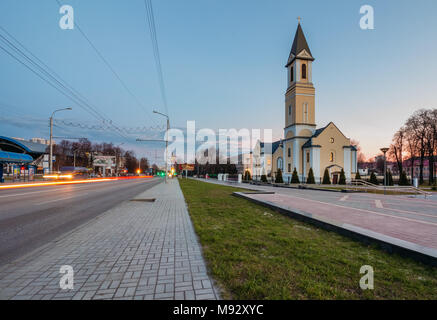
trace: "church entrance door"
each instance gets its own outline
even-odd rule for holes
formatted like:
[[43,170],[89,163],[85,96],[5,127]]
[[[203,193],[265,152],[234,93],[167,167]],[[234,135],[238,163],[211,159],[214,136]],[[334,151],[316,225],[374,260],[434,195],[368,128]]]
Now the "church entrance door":
[[338,174],[333,174],[333,184],[337,184],[338,182]]

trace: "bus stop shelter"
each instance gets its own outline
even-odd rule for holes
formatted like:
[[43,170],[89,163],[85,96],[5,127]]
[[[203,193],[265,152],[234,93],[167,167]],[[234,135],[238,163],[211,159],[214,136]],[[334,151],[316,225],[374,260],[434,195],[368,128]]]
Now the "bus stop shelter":
[[18,164],[25,165],[29,164],[34,161],[33,160],[32,156],[28,154],[17,153],[4,151],[0,151],[0,183],[4,183],[3,170],[3,164]]

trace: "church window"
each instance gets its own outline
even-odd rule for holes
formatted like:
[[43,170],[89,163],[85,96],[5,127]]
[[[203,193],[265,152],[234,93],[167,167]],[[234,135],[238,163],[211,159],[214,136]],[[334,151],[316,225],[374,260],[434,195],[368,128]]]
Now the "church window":
[[308,151],[306,154],[306,162],[309,163],[310,161],[310,154]]
[[289,105],[288,110],[288,114],[291,115],[291,111],[292,107],[293,106]]
[[280,156],[277,160],[277,168],[282,170],[283,169],[282,166],[282,159]]
[[291,165],[289,162],[288,167],[288,172],[291,172]]
[[294,80],[294,69],[292,66],[290,69],[290,82],[293,82]]
[[334,138],[331,137],[330,139],[330,143],[334,143]]
[[329,160],[330,162],[334,162],[334,153],[332,152],[330,152]]
[[288,148],[288,157],[291,157],[291,148]]
[[306,79],[307,77],[307,69],[306,64],[303,64],[302,67],[302,79]]

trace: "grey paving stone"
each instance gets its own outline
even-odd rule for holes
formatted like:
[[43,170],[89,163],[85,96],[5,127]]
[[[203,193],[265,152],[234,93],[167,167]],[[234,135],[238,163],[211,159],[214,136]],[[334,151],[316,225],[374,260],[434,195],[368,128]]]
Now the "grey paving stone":
[[[218,297],[214,292],[211,280],[207,273],[206,266],[201,254],[201,248],[191,222],[182,193],[176,180],[170,180],[168,184],[160,184],[138,195],[137,198],[156,198],[155,203],[147,203],[126,201],[111,209],[94,220],[60,238],[41,249],[36,250],[23,259],[15,261],[0,267],[0,299],[67,299],[80,300],[103,299],[189,299]],[[74,290],[67,292],[59,288],[60,277],[59,268],[63,265],[72,265],[74,272]]]

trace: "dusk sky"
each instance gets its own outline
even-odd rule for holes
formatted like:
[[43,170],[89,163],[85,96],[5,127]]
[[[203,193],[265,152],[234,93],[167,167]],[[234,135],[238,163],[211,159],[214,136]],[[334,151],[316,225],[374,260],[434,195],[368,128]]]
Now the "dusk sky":
[[[359,141],[364,153],[369,157],[377,154],[380,147],[388,146],[394,133],[416,109],[437,107],[437,61],[436,57],[437,1],[364,0],[312,1],[279,0],[269,1],[247,0],[188,0],[184,1],[154,0],[153,7],[169,113],[172,126],[184,128],[187,120],[195,120],[197,129],[206,128],[272,128],[276,139],[282,138],[284,122],[284,95],[286,87],[286,64],[297,25],[297,17],[302,16],[302,27],[315,60],[313,67],[313,80],[316,90],[316,122],[319,128],[333,121],[346,136]],[[1,0],[0,5],[0,25],[84,96],[102,113],[122,127],[136,127],[164,125],[163,118],[152,114],[152,108],[166,112],[161,96],[143,0],[79,0],[59,1],[74,8],[75,20],[147,111],[138,105],[98,56],[77,29],[63,31],[59,26],[59,6],[55,0]],[[48,119],[53,109],[70,106],[74,110],[57,114],[57,118],[90,126],[99,124],[97,120],[44,82],[0,49],[0,135],[18,137],[48,137]],[[134,142],[136,137],[154,137],[153,133],[130,135],[128,143],[111,131],[99,131],[57,127],[54,135],[85,136],[94,141],[124,142],[140,154],[148,145]],[[361,30],[359,26],[361,5],[372,5],[375,11],[375,30]]]

